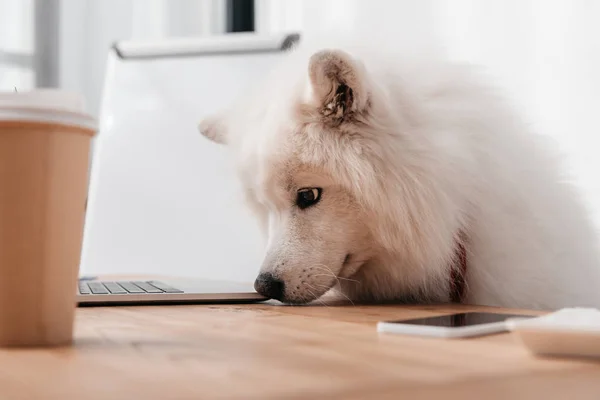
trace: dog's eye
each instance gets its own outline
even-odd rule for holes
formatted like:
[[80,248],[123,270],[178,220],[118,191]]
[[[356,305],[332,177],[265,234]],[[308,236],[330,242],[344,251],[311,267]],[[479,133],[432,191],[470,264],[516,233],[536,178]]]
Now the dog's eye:
[[301,209],[304,209],[316,204],[320,199],[322,190],[319,188],[304,188],[297,191],[296,205]]

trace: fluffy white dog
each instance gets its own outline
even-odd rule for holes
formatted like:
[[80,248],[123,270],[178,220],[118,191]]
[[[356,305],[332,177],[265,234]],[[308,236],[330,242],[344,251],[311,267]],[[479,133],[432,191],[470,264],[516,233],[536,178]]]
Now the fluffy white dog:
[[255,286],[260,293],[287,303],[308,303],[334,288],[358,302],[400,300],[426,302],[458,301],[497,306],[549,309],[571,306],[600,306],[600,267],[596,232],[577,192],[567,182],[558,155],[545,137],[533,133],[519,115],[472,68],[427,57],[422,58],[358,46],[326,47],[301,46],[290,52],[265,82],[231,108],[202,121],[200,128],[206,137],[229,146],[234,153],[249,204],[254,209],[269,239],[265,259]]

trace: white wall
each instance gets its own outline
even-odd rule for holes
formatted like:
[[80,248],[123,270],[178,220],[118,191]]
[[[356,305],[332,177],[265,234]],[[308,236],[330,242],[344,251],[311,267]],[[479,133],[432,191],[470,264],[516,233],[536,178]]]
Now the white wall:
[[225,25],[225,0],[62,0],[60,20],[60,87],[80,92],[86,97],[88,108],[92,114],[98,115],[107,56],[110,47],[115,41],[133,39],[149,40],[177,36],[195,36],[223,32]]
[[0,0],[0,91],[19,89],[23,91],[31,89],[35,83],[35,78],[32,67],[33,63],[34,36],[33,31],[33,0],[24,0],[14,1]]

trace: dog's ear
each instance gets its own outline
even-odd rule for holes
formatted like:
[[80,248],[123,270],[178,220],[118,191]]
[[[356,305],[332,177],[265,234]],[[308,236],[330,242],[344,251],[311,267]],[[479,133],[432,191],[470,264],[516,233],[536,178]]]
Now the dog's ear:
[[227,128],[224,123],[222,118],[219,116],[211,116],[206,118],[199,123],[198,128],[201,134],[207,138],[217,143],[222,144],[227,144]]
[[309,77],[312,90],[312,99],[325,119],[338,124],[354,112],[359,112],[365,109],[368,102],[367,75],[363,64],[359,61],[354,59],[348,54],[339,50],[322,50],[312,55],[309,62]]

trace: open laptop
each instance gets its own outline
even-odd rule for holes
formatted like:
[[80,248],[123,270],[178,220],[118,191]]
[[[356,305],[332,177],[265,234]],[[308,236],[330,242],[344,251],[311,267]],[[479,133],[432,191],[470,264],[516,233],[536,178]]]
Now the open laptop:
[[77,299],[80,306],[98,305],[249,301],[264,300],[254,290],[252,284],[262,262],[264,245],[258,222],[242,202],[243,198],[227,149],[207,140],[199,134],[197,127],[202,118],[228,105],[241,92],[262,78],[289,47],[299,39],[296,34],[267,36],[243,33],[204,38],[191,38],[154,42],[118,42],[109,53],[99,121],[99,133],[94,143],[80,272],[83,276],[177,276],[185,279],[80,279]]
[[81,278],[78,284],[78,306],[87,306],[173,304],[216,303],[243,303],[267,300],[262,296],[255,292],[251,284],[238,283],[234,282],[184,278],[176,279],[164,279],[160,278],[150,279],[91,279]]

